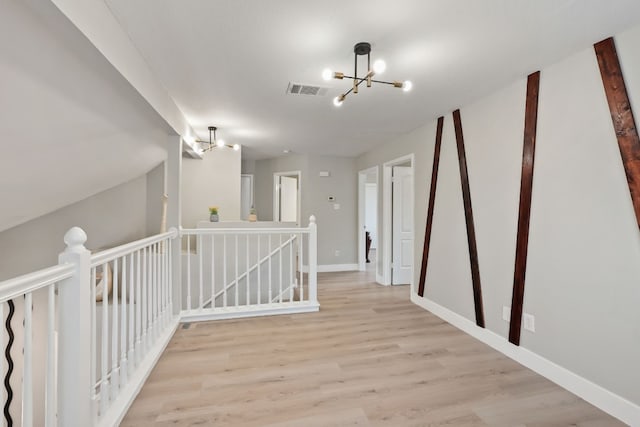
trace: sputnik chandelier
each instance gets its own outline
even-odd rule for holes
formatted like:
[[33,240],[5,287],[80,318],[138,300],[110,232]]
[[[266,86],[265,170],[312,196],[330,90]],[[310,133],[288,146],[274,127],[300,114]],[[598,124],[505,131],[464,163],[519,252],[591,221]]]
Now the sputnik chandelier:
[[209,134],[209,141],[204,141],[196,140],[196,142],[200,144],[203,152],[211,151],[215,148],[223,148],[225,147],[232,148],[236,151],[240,149],[240,145],[238,144],[229,145],[225,143],[222,139],[216,139],[216,133],[217,127],[213,126],[208,126]]
[[[328,68],[324,70],[322,76],[324,80],[328,81],[332,79],[349,79],[353,80],[353,86],[346,92],[334,98],[333,102],[335,106],[341,106],[347,95],[351,93],[357,94],[359,85],[366,81],[366,87],[371,87],[373,83],[380,83],[390,85],[394,87],[399,88],[406,92],[412,90],[412,83],[409,81],[394,81],[390,82],[373,79],[375,75],[383,73],[386,68],[386,63],[382,60],[376,60],[371,68],[370,58],[371,44],[367,42],[359,42],[354,47],[354,76],[348,76],[341,72],[334,72]],[[364,56],[365,54],[367,58],[367,73],[362,77],[358,77],[358,56]]]

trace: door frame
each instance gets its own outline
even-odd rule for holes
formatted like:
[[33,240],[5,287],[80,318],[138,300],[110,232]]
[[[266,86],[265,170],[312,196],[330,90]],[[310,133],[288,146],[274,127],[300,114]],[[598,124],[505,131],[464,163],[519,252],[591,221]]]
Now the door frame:
[[[359,271],[366,271],[366,250],[365,233],[364,229],[365,225],[365,196],[366,178],[368,174],[375,172],[376,178],[376,183],[379,193],[379,183],[380,179],[379,169],[378,165],[358,171],[358,254],[358,267]],[[376,229],[376,235],[379,236],[380,222],[377,220]],[[376,276],[378,276],[378,267],[379,263],[376,258]],[[379,197],[377,200],[376,209],[379,207]]]
[[[412,226],[414,238],[414,250],[415,248],[415,155],[412,153],[407,155],[388,161],[383,164],[383,204],[382,221],[383,225],[382,234],[382,245],[380,244],[381,240],[378,240],[378,247],[382,249],[382,280],[380,283],[387,286],[391,285],[391,279],[392,269],[391,267],[392,259],[392,171],[393,167],[402,165],[408,162],[412,170],[412,177],[411,175],[413,193],[411,199],[411,204],[410,208],[413,213],[413,222]],[[412,269],[410,285],[410,289],[413,289],[414,282],[415,262],[415,249],[412,265]]]
[[301,173],[300,169],[295,171],[275,172],[273,175],[273,222],[280,222],[279,211],[278,211],[280,191],[278,180],[280,176],[296,176],[298,184],[297,187],[297,195],[296,218],[297,216],[296,224],[299,225],[301,224],[301,189],[302,185],[301,178]]

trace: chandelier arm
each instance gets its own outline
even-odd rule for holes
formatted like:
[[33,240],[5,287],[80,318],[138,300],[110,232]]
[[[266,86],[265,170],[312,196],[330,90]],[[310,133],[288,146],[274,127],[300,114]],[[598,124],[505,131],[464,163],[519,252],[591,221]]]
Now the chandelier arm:
[[372,80],[372,82],[386,84],[391,85],[395,85],[393,84],[395,83],[391,82],[376,80]]

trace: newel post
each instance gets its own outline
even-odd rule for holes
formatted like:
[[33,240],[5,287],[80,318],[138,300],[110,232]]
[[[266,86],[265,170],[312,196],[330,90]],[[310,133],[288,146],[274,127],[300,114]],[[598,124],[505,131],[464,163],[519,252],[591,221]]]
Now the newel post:
[[59,283],[58,288],[58,311],[59,315],[58,342],[58,387],[57,392],[58,426],[83,427],[92,425],[91,374],[91,333],[90,326],[91,322],[90,275],[90,251],[83,246],[87,239],[87,235],[81,228],[73,227],[63,236],[67,247],[59,256],[59,264],[75,264],[75,271],[72,277]]
[[317,231],[316,218],[313,214],[309,220],[309,285],[309,301],[313,303],[318,303],[317,296]]

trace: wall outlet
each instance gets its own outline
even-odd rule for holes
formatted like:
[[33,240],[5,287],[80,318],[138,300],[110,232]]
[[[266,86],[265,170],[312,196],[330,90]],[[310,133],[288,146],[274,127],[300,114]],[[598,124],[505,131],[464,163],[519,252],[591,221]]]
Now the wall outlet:
[[502,318],[503,320],[508,322],[510,321],[511,307],[505,306],[503,306],[502,314]]
[[340,256],[340,250],[335,250],[335,256],[338,257]]
[[534,315],[525,313],[523,317],[524,323],[524,328],[532,332],[535,332],[535,317]]

